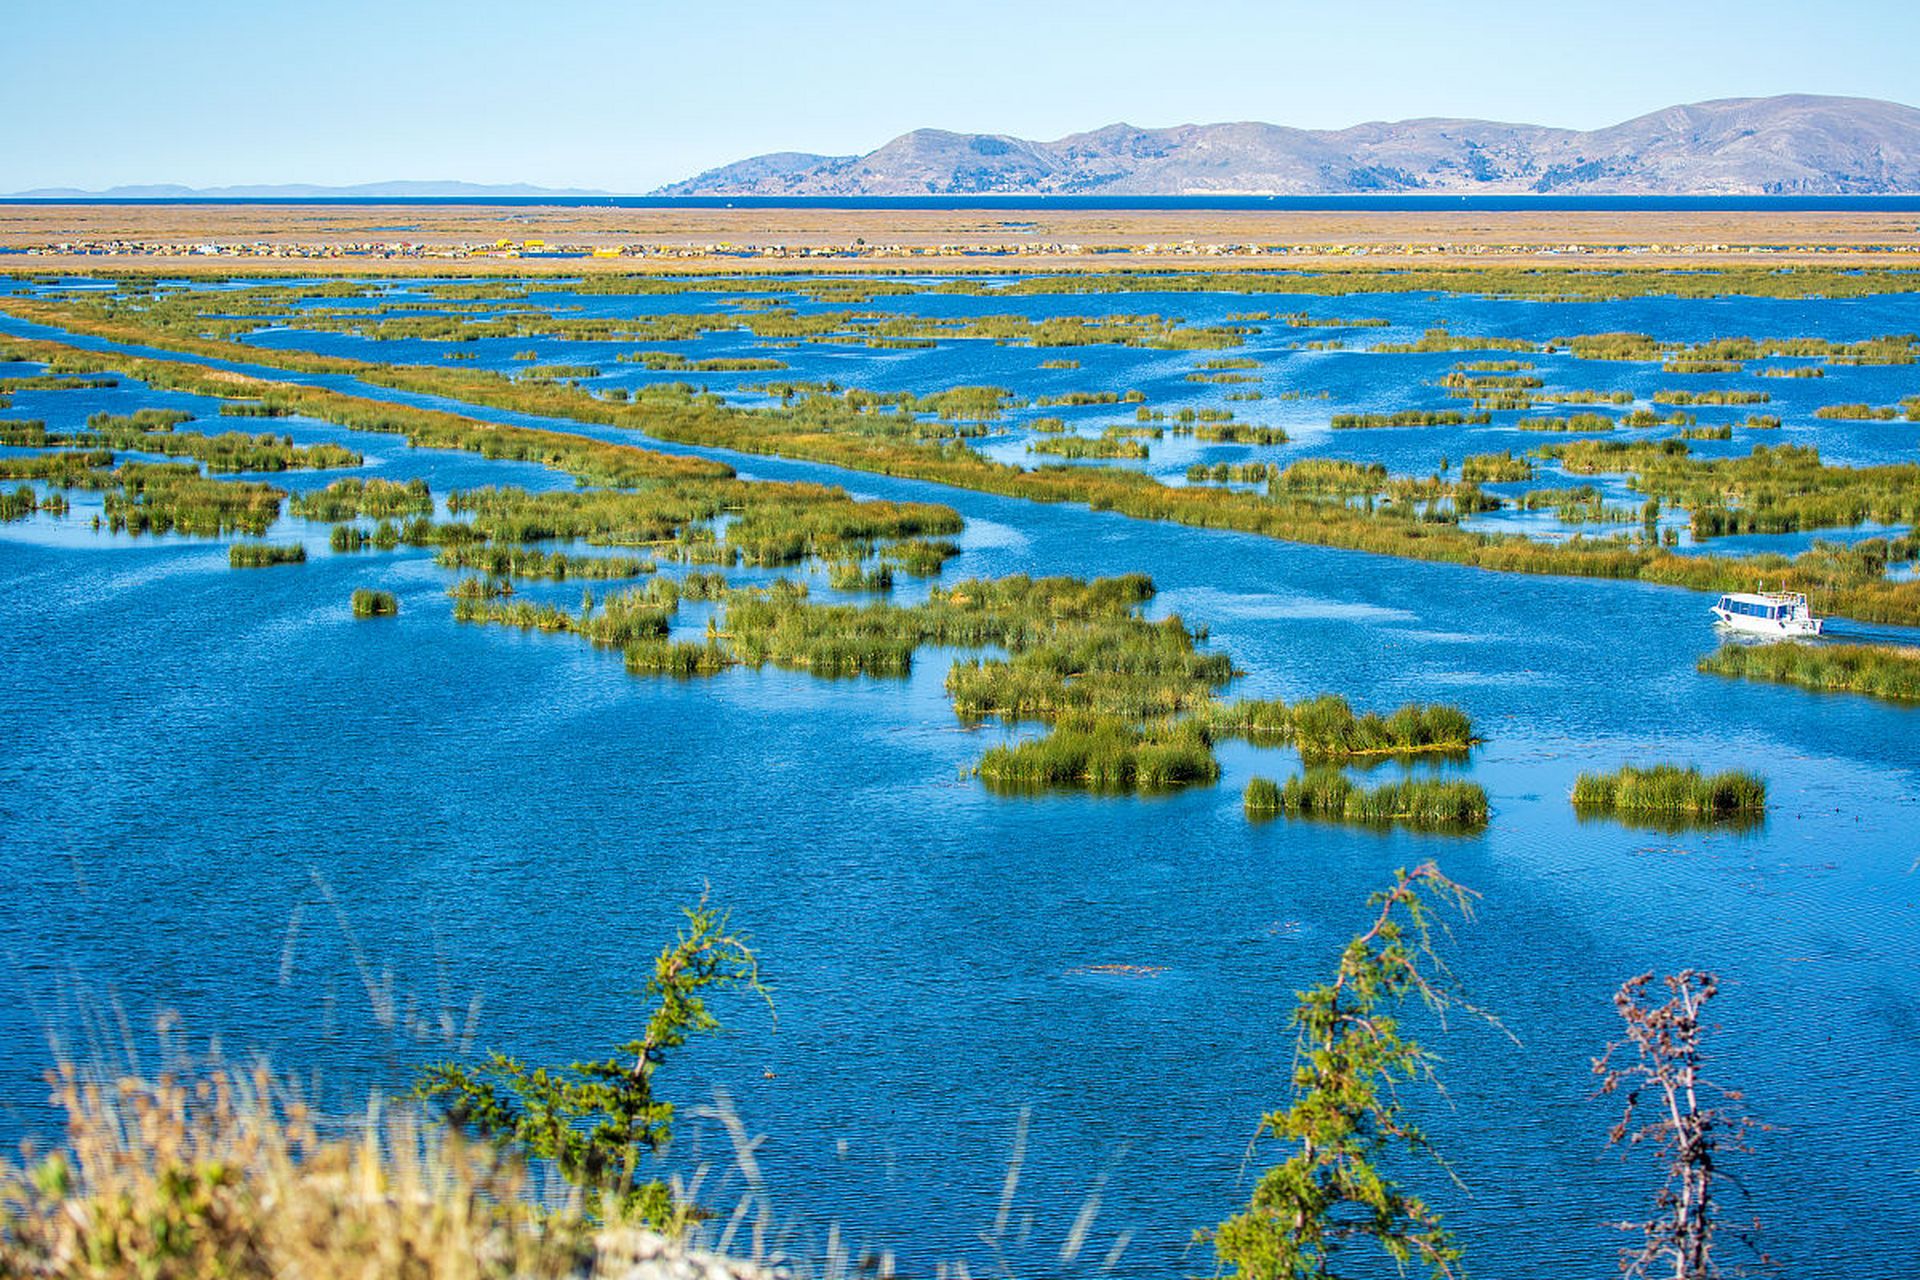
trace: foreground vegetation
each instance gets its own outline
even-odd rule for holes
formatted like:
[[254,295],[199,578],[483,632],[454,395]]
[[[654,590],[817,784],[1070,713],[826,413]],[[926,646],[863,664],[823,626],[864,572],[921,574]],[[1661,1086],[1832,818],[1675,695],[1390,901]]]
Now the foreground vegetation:
[[52,1099],[66,1119],[64,1144],[25,1170],[0,1164],[0,1274],[49,1280],[274,1280],[292,1276],[435,1280],[560,1280],[581,1275],[580,1259],[594,1252],[594,1227],[576,1211],[543,1212],[526,1170],[406,1109],[374,1108],[362,1124],[343,1131],[298,1101],[298,1091],[260,1070],[246,1075],[224,1071],[99,1083],[69,1070],[56,1079]]
[[[723,1030],[709,1000],[734,994],[769,999],[750,940],[703,899],[654,963],[644,988],[653,1005],[636,1036],[596,1060],[532,1064],[499,1049],[476,1061],[449,1059],[417,1070],[411,1100],[376,1101],[358,1124],[322,1117],[300,1102],[298,1089],[260,1068],[245,1076],[221,1069],[108,1083],[68,1068],[53,1076],[54,1102],[67,1116],[64,1142],[20,1168],[0,1162],[0,1273],[59,1280],[272,1280],[295,1276],[406,1280],[553,1280],[619,1276],[644,1257],[654,1265],[642,1274],[743,1275],[746,1264],[684,1253],[721,1215],[697,1199],[705,1178],[664,1180],[653,1164],[672,1136],[678,1108],[655,1087],[659,1070],[694,1038]],[[1459,1276],[1466,1248],[1414,1184],[1426,1159],[1447,1168],[1420,1124],[1417,1085],[1438,1086],[1439,1057],[1413,1038],[1403,1012],[1425,1008],[1445,1030],[1455,1010],[1500,1025],[1473,1005],[1436,945],[1450,936],[1443,913],[1470,920],[1475,895],[1426,862],[1367,899],[1372,922],[1343,947],[1329,979],[1298,992],[1287,1022],[1295,1034],[1289,1098],[1260,1119],[1259,1149],[1278,1149],[1241,1209],[1201,1233],[1229,1274],[1253,1280],[1309,1280],[1347,1273],[1355,1252],[1377,1250],[1438,1280]],[[1708,1280],[1747,1231],[1717,1227],[1724,1165],[1758,1127],[1706,1068],[1704,1006],[1719,990],[1715,974],[1687,970],[1664,980],[1673,998],[1657,1006],[1645,998],[1651,972],[1627,980],[1614,998],[1627,1033],[1592,1062],[1602,1096],[1626,1098],[1610,1141],[1654,1151],[1663,1180],[1620,1265],[1630,1275],[1672,1264],[1675,1280]],[[749,1141],[735,1131],[736,1150],[751,1193],[718,1236],[724,1247],[751,1213],[754,1261],[764,1261],[770,1217]],[[812,1274],[813,1258],[784,1256],[775,1274]],[[831,1233],[824,1275],[846,1273]],[[567,1194],[540,1193],[541,1173],[557,1175]]]

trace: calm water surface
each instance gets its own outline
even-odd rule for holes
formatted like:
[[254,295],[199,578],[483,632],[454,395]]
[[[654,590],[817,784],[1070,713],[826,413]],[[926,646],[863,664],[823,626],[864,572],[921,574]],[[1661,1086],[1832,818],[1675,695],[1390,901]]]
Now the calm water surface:
[[[1651,1171],[1604,1148],[1612,1107],[1593,1099],[1589,1061],[1617,1031],[1610,993],[1638,971],[1705,965],[1724,975],[1714,1065],[1771,1130],[1736,1164],[1771,1251],[1794,1277],[1916,1274],[1920,1153],[1911,1122],[1920,1054],[1920,710],[1697,676],[1694,661],[1715,644],[1701,595],[1650,586],[1494,575],[1040,506],[752,457],[742,474],[839,482],[861,495],[944,500],[966,515],[965,550],[944,575],[1151,573],[1164,611],[1203,625],[1246,673],[1236,694],[1297,697],[1332,688],[1371,708],[1415,698],[1459,702],[1489,738],[1464,771],[1490,791],[1494,822],[1471,839],[1244,820],[1238,798],[1247,777],[1294,769],[1292,753],[1227,745],[1221,785],[1158,798],[995,798],[964,775],[1002,730],[960,727],[940,686],[950,655],[923,650],[909,679],[833,681],[767,670],[691,682],[629,678],[617,657],[568,639],[454,625],[429,553],[328,555],[323,525],[283,523],[314,555],[299,568],[230,572],[223,541],[97,535],[76,515],[0,526],[0,703],[14,732],[1,758],[0,1123],[9,1138],[47,1124],[37,1080],[52,1036],[76,1053],[155,1053],[154,1018],[169,1010],[187,1040],[266,1054],[341,1098],[403,1086],[410,1069],[470,1042],[539,1060],[587,1056],[630,1035],[646,1008],[636,989],[681,905],[708,891],[754,934],[777,993],[778,1024],[745,1001],[729,1009],[729,1035],[691,1047],[662,1076],[670,1095],[693,1104],[723,1090],[755,1133],[778,1211],[926,1269],[955,1257],[981,1267],[1020,1114],[1031,1138],[1003,1250],[1021,1273],[1094,1272],[1125,1234],[1116,1272],[1145,1278],[1212,1269],[1188,1238],[1242,1201],[1261,1162],[1242,1163],[1260,1113],[1286,1098],[1292,992],[1322,977],[1393,869],[1431,857],[1484,898],[1448,946],[1462,979],[1519,1041],[1470,1021],[1419,1029],[1444,1058],[1448,1096],[1418,1106],[1466,1189],[1409,1167],[1458,1231],[1479,1276],[1614,1275],[1614,1220],[1642,1213]],[[1914,301],[1538,304],[1410,297],[1299,300],[1317,313],[1387,314],[1410,335],[1443,317],[1461,332],[1823,333],[1854,338],[1918,328]],[[847,361],[841,381],[884,389],[999,381],[1025,391],[1139,385],[1169,395],[1202,355],[1081,348],[1057,353],[950,343],[935,352],[800,352],[795,361]],[[1575,820],[1566,798],[1577,771],[1660,757],[1759,770],[1771,781],[1771,815],[1759,831],[1672,835]],[[1811,404],[1914,393],[1912,370],[1844,369],[1821,385],[1771,381],[1792,438],[1859,462],[1913,458],[1912,423],[1813,423]],[[459,486],[561,481],[548,473],[292,421],[297,438],[352,441],[375,474]],[[1344,433],[1286,449],[1384,458],[1399,471],[1485,443],[1413,431]],[[1304,426],[1370,394],[1363,353],[1275,353],[1288,378],[1337,390],[1339,404],[1287,404]],[[8,415],[72,426],[94,409],[211,403],[130,387],[17,395]],[[1023,299],[1066,312],[1288,310],[1295,299]],[[397,593],[398,620],[356,624],[345,600],[360,585]],[[728,1162],[713,1125],[692,1124],[676,1158]],[[1084,1251],[1063,1263],[1059,1248],[1091,1195],[1099,1207]],[[359,339],[289,335],[286,343],[359,354]],[[1566,385],[1623,385],[1634,366],[1609,366]],[[940,298],[905,303],[1007,310],[1005,301]],[[1080,358],[1080,371],[1031,372],[1049,354]],[[556,360],[580,356],[569,344],[514,341]],[[1155,977],[1087,973],[1095,965],[1154,966]],[[1385,407],[1407,407],[1406,383],[1374,391]],[[1414,357],[1430,379],[1461,357]],[[571,603],[578,585],[528,588]]]

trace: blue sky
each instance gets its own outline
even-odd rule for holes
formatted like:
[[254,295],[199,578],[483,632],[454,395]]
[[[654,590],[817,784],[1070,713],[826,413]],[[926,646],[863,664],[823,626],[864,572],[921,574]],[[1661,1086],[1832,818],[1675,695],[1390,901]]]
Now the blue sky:
[[1667,0],[1302,4],[1290,0],[1069,3],[706,0],[700,4],[558,0],[517,4],[343,0],[6,0],[0,32],[0,190],[170,181],[198,185],[299,181],[346,183],[403,178],[535,183],[638,192],[726,161],[773,149],[859,153],[919,125],[1050,138],[1120,120],[1141,126],[1251,119],[1316,128],[1425,115],[1457,115],[1593,128],[1680,101],[1793,92],[1848,94],[1920,104],[1920,5],[1907,0],[1825,4]]

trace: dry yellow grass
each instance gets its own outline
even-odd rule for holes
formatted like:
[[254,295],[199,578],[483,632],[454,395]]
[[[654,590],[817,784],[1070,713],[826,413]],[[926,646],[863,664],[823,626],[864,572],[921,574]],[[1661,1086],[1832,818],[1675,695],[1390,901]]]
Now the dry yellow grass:
[[[1856,211],[1815,213],[1522,211],[1099,211],[1009,207],[989,210],[673,209],[459,205],[79,205],[0,205],[0,248],[37,250],[32,256],[0,258],[0,270],[271,274],[578,274],[582,272],[687,271],[1111,270],[1122,267],[1273,267],[1362,262],[1369,265],[1613,264],[1642,266],[1737,263],[1920,264],[1920,230],[1913,215]],[[529,257],[234,257],[196,254],[202,243],[330,254],[401,242],[441,250],[504,241],[595,249],[642,248],[656,256],[565,259]],[[738,257],[722,247],[753,245],[792,254],[811,249],[849,250],[858,243],[863,257]],[[61,253],[59,244],[109,247],[118,243],[121,253]],[[1290,247],[1285,257],[1232,251],[1251,245]]]
[[58,1079],[54,1098],[69,1120],[66,1148],[25,1168],[0,1167],[0,1274],[56,1280],[266,1280],[270,1277],[326,1277],[332,1280],[483,1280],[493,1277],[527,1280],[588,1274],[593,1253],[591,1234],[569,1213],[537,1214],[519,1174],[482,1148],[402,1111],[382,1115],[376,1107],[361,1127],[341,1137],[323,1134],[310,1110],[283,1095],[269,1075],[216,1072],[190,1080],[93,1082],[69,1071]]

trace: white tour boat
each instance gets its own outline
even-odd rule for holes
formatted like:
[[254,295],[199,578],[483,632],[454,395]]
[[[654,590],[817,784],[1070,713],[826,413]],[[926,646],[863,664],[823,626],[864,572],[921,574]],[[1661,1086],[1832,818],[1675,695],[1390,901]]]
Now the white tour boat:
[[1799,593],[1724,593],[1710,610],[1719,624],[1740,632],[1770,637],[1812,636],[1820,634],[1824,620],[1812,616],[1805,595]]

